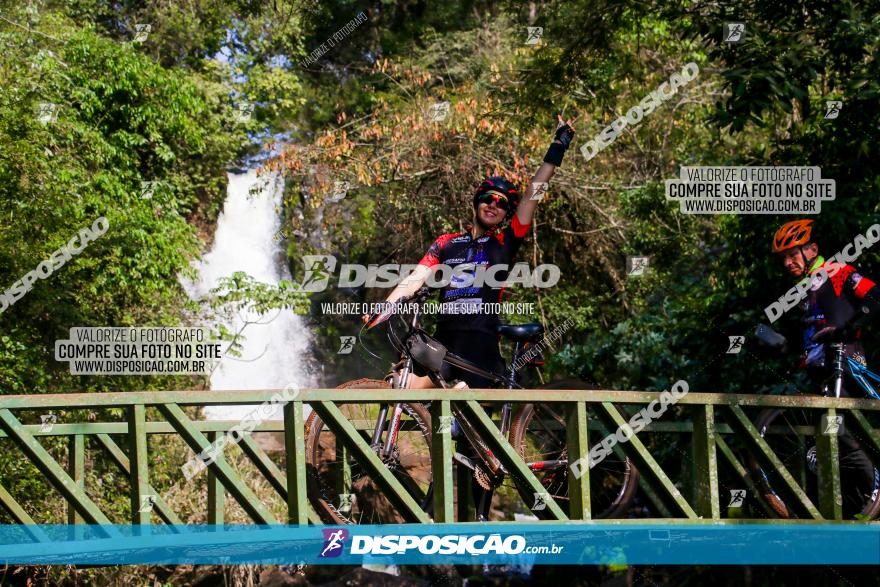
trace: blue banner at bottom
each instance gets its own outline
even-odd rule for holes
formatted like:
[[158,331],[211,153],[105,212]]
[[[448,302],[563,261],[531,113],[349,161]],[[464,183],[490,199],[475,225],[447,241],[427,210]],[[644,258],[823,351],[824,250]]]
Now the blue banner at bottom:
[[849,564],[880,565],[880,524],[703,524],[687,525],[574,523],[496,524],[470,524],[310,526],[195,525],[177,526],[12,525],[0,526],[0,562],[7,564],[307,564],[474,564],[557,565],[636,564],[703,565],[775,564],[784,565]]

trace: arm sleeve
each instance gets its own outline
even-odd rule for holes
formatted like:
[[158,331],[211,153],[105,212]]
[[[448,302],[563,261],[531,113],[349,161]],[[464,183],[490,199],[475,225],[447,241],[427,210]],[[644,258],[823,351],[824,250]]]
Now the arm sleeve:
[[523,224],[519,221],[518,217],[514,214],[513,218],[510,225],[512,232],[515,237],[520,239],[524,239],[528,232],[531,225],[529,224]]
[[861,300],[870,299],[876,301],[878,296],[876,289],[876,284],[871,280],[856,273],[854,273],[850,276],[850,280],[852,283],[852,290],[856,297]]
[[[873,318],[880,310],[880,290],[873,281],[859,274],[853,266],[845,265],[832,279],[833,284],[835,278],[839,279],[838,283],[842,291],[836,292],[845,294],[854,306],[860,310],[850,321],[849,327],[854,328],[862,324],[865,320]],[[834,324],[840,327],[844,324]]]

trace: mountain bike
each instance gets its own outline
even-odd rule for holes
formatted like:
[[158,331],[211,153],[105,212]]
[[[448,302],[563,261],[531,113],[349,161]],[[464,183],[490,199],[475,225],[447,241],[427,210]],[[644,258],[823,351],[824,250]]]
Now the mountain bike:
[[[497,333],[513,343],[513,351],[505,375],[488,371],[448,351],[419,326],[420,308],[431,292],[424,287],[399,304],[415,307],[410,318],[398,313],[389,320],[388,338],[401,357],[384,380],[361,379],[348,382],[338,387],[352,390],[353,398],[359,389],[406,388],[416,364],[425,370],[438,388],[449,389],[453,384],[441,377],[440,368],[444,362],[490,380],[495,387],[521,389],[518,361],[535,353],[532,346],[542,339],[544,330],[542,324],[500,325]],[[310,500],[321,517],[331,523],[396,523],[404,521],[388,499],[314,411],[307,420],[305,444]],[[432,509],[431,416],[427,406],[419,403],[399,402],[394,404],[348,403],[339,406],[386,466],[430,515]],[[568,510],[568,460],[566,442],[567,409],[562,405],[524,403],[514,414],[514,403],[506,402],[501,408],[499,429],[563,512]],[[518,494],[530,509],[535,497],[528,485],[506,469],[462,412],[457,402],[452,402],[452,412],[460,432],[453,458],[458,475],[471,475],[482,488],[508,497]],[[594,518],[619,517],[626,511],[637,489],[640,474],[629,460],[610,457],[591,470],[590,481]],[[585,383],[576,381],[563,381],[545,387],[561,389],[584,389]],[[601,441],[601,431],[591,426],[591,444]],[[530,514],[540,518],[550,514],[536,507]],[[540,363],[536,356],[529,362]]]
[[[816,444],[820,434],[837,434],[838,440],[843,514],[845,518],[873,518],[880,514],[880,469],[875,463],[880,462],[880,456],[869,449],[870,443],[842,415],[832,423],[820,417],[818,410],[773,408],[761,411],[755,420],[755,427],[787,468],[806,490],[812,502],[817,494]],[[823,396],[840,398],[847,380],[856,383],[865,397],[880,400],[880,395],[870,382],[880,383],[880,376],[870,371],[861,356],[847,356],[844,343],[830,343],[831,374],[822,384]],[[748,460],[750,470],[764,499],[776,514],[782,518],[796,518],[803,513],[797,503],[782,496],[779,490],[783,485],[782,481],[750,454]],[[771,346],[779,348],[785,345],[785,338],[762,324],[755,333],[759,339]]]

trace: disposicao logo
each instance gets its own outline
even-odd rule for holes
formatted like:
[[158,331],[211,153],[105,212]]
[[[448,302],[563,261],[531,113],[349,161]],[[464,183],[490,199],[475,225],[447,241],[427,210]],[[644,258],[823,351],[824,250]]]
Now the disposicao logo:
[[490,554],[503,555],[518,555],[526,550],[525,536],[513,535],[502,538],[500,534],[490,535],[427,535],[423,536],[409,535],[370,536],[354,535],[351,548],[351,554],[370,554],[375,555],[406,554],[408,550],[416,550],[419,554],[430,555],[437,554],[441,555],[468,554],[473,556]]
[[324,542],[322,550],[319,556],[321,558],[334,558],[340,556],[344,550],[343,546],[349,535],[349,531],[345,529],[322,529],[324,537]]

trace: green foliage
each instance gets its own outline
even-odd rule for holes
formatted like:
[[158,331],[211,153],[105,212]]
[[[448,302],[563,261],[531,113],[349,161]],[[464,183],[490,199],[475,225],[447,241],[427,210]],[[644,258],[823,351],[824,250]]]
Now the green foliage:
[[[822,253],[831,254],[878,219],[878,154],[880,10],[876,1],[815,3],[756,0],[630,3],[607,0],[556,0],[544,3],[392,0],[369,4],[358,0],[160,3],[59,0],[22,7],[6,2],[2,14],[36,31],[1,23],[0,36],[0,287],[7,288],[103,214],[111,229],[0,314],[0,390],[10,393],[171,387],[194,383],[180,378],[73,378],[52,360],[53,342],[74,325],[173,324],[181,320],[185,301],[176,276],[186,273],[223,199],[226,165],[253,147],[250,138],[264,130],[293,130],[295,143],[272,164],[286,173],[285,232],[295,275],[303,253],[331,253],[348,263],[415,262],[439,233],[462,230],[469,219],[472,188],[487,173],[507,174],[522,185],[530,179],[550,138],[557,111],[576,119],[576,142],[555,176],[519,258],[561,267],[562,281],[550,290],[510,288],[504,300],[535,304],[536,314],[505,316],[511,322],[542,320],[549,330],[573,317],[574,324],[549,356],[551,375],[580,375],[608,389],[660,389],[686,377],[692,390],[782,393],[811,390],[788,358],[768,356],[749,339],[740,355],[726,355],[728,336],[749,334],[768,304],[791,286],[767,251],[770,236],[783,216],[684,216],[664,199],[662,181],[677,176],[681,165],[815,165],[837,182],[837,201],[825,204],[821,217]],[[211,294],[213,309],[259,313],[286,308],[304,312],[309,301],[318,342],[315,351],[330,380],[384,373],[386,358],[337,355],[338,337],[359,332],[359,317],[324,317],[318,302],[376,300],[388,291],[329,291],[308,300],[288,283],[273,288],[236,273]],[[589,162],[576,149],[692,60],[700,66],[700,76]],[[298,62],[362,10],[370,17],[305,71]],[[0,477],[21,479],[14,489],[44,498],[22,463],[0,459]],[[734,45],[721,43],[721,25],[729,20],[746,20],[746,42]],[[652,266],[643,278],[625,275],[626,255],[650,256]],[[236,124],[232,106],[246,99],[258,103],[253,121]],[[450,119],[443,124],[425,121],[431,103],[451,101]],[[59,105],[57,121],[45,125],[36,119],[41,102]],[[331,186],[342,179],[352,184],[342,201],[327,201]],[[859,259],[860,271],[876,278],[877,252]],[[526,25],[544,27],[541,43],[525,46]],[[823,118],[826,99],[845,103],[838,119]],[[130,42],[139,22],[153,26],[145,43]],[[158,181],[151,198],[141,197],[141,181]],[[378,337],[368,342],[374,352],[384,343]],[[782,324],[797,327],[792,314]]]
[[[770,216],[686,216],[664,200],[662,180],[677,177],[681,165],[816,165],[837,182],[837,201],[825,205],[820,220],[824,252],[829,255],[877,220],[876,134],[878,110],[877,66],[878,10],[877,2],[810,5],[753,0],[730,3],[652,2],[638,4],[590,0],[569,0],[533,6],[510,2],[483,13],[477,22],[466,19],[400,40],[417,26],[392,29],[397,43],[382,43],[384,60],[371,69],[349,52],[333,52],[324,58],[357,74],[339,84],[316,76],[308,92],[322,94],[323,115],[311,120],[327,132],[318,139],[324,152],[307,162],[321,174],[352,179],[351,213],[326,207],[309,227],[313,190],[321,194],[320,181],[292,165],[290,207],[301,210],[305,234],[323,230],[332,242],[300,242],[290,250],[295,263],[300,253],[339,251],[351,262],[414,262],[440,232],[459,230],[469,217],[468,192],[485,173],[500,172],[528,182],[547,139],[538,137],[557,111],[577,118],[575,146],[582,145],[691,60],[699,64],[700,76],[587,163],[574,148],[550,185],[550,198],[540,206],[533,239],[526,242],[520,256],[530,262],[559,264],[563,277],[558,286],[546,291],[507,289],[505,299],[536,304],[538,315],[505,317],[513,323],[540,319],[550,328],[574,316],[577,326],[563,337],[564,347],[550,357],[551,372],[583,375],[605,386],[633,389],[661,388],[680,377],[690,378],[693,390],[775,392],[807,385],[797,377],[793,359],[765,355],[751,338],[741,355],[725,355],[729,336],[748,334],[763,317],[763,308],[791,285],[767,250],[772,231],[787,218]],[[473,118],[462,123],[455,109],[446,124],[423,129],[417,114],[439,99],[462,105]],[[747,41],[734,46],[720,42],[722,23],[746,19]],[[624,275],[626,255],[650,256],[652,269],[641,279]],[[844,108],[838,120],[823,119],[826,99],[843,99]],[[538,45],[525,46],[525,26],[543,26],[544,34]],[[876,253],[861,257],[859,267],[868,275],[876,274]],[[378,171],[353,178],[351,165]],[[472,132],[486,123],[494,125],[488,133]],[[391,11],[407,9],[404,2],[392,4]],[[353,292],[357,295],[380,296],[386,292]],[[400,135],[394,122],[411,130]]]
[[[0,288],[5,292],[60,249],[83,246],[81,233],[103,216],[110,228],[92,241],[18,295],[0,316],[0,392],[27,394],[46,392],[163,389],[201,385],[189,377],[90,377],[69,375],[66,364],[54,361],[54,340],[66,338],[73,326],[179,325],[186,298],[177,277],[191,271],[190,262],[201,249],[195,225],[215,217],[225,194],[226,164],[242,151],[248,139],[242,130],[229,124],[229,107],[220,83],[185,70],[164,68],[130,44],[120,44],[97,34],[93,28],[55,11],[4,10],[3,16],[24,26],[0,25],[0,75],[5,89],[0,96]],[[42,522],[64,523],[64,505],[31,465],[13,450],[0,459],[0,475],[4,486],[21,500],[26,509],[39,502],[35,518]],[[126,495],[128,481],[110,472],[103,460],[90,468],[89,486],[102,488],[110,495]],[[43,445],[62,463],[66,458],[66,438],[42,438]],[[128,505],[106,504],[110,513],[125,519]],[[69,414],[58,412],[60,420],[86,421],[91,414]],[[56,117],[39,118],[47,103],[57,106]],[[39,423],[39,413],[20,413],[25,424]],[[110,419],[123,418],[118,409],[107,412]]]
[[[246,338],[244,331],[249,324],[265,324],[275,319],[281,311],[292,310],[298,314],[307,314],[309,307],[308,296],[300,290],[298,285],[284,279],[276,286],[258,282],[244,272],[235,272],[232,276],[221,278],[217,286],[211,290],[209,295],[204,301],[209,308],[225,316],[225,320],[219,320],[219,339],[230,342],[229,353],[234,356],[241,356],[243,342]],[[230,322],[233,314],[238,314],[241,326],[237,332],[230,332],[223,322]]]
[[[51,359],[55,341],[74,325],[120,325],[176,322],[175,309],[183,298],[176,276],[189,270],[189,263],[200,247],[193,228],[186,220],[198,214],[200,202],[217,202],[224,194],[224,167],[229,155],[241,149],[243,137],[224,128],[223,108],[215,93],[207,92],[184,72],[165,70],[129,46],[116,44],[55,17],[54,34],[63,37],[65,43],[35,50],[26,31],[4,32],[0,69],[9,86],[0,99],[0,138],[4,145],[0,160],[0,280],[5,290],[101,216],[108,218],[109,230],[45,279],[37,280],[33,287],[2,314],[5,336],[4,349],[17,348],[24,368],[18,369],[4,353],[0,384],[5,390],[58,390],[74,385]],[[45,124],[37,118],[42,104],[57,104],[57,120]],[[156,182],[152,195],[141,193],[144,181]],[[113,383],[128,387],[136,380],[124,378]]]

